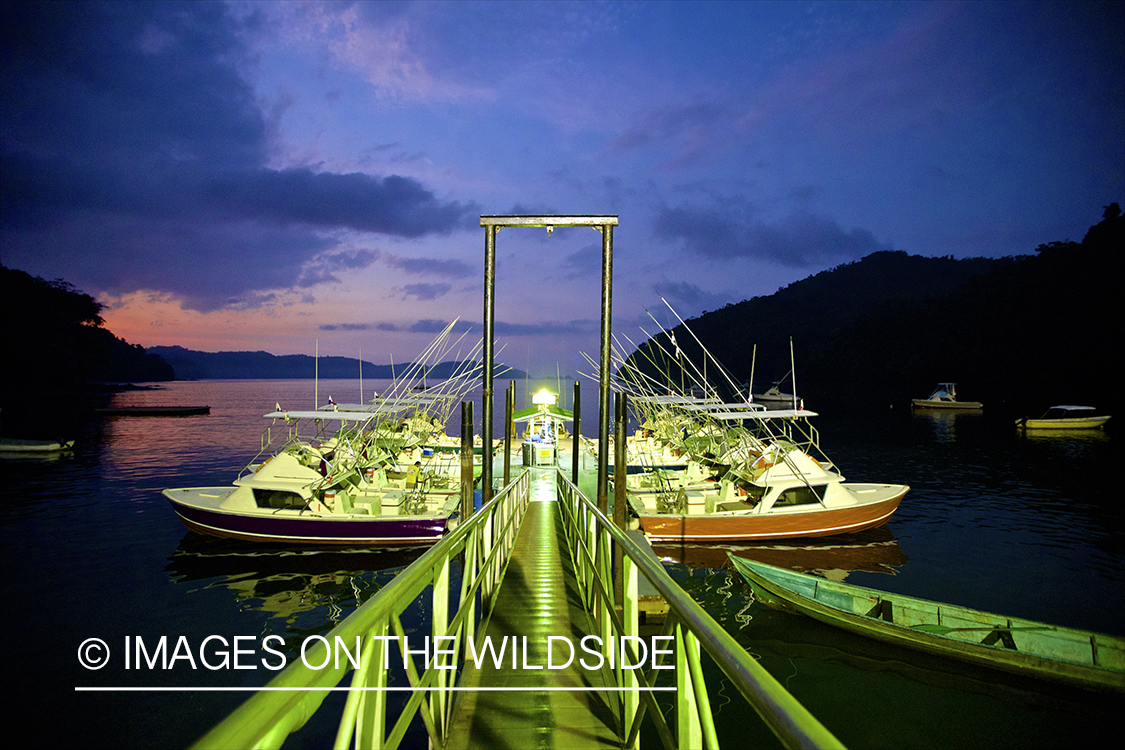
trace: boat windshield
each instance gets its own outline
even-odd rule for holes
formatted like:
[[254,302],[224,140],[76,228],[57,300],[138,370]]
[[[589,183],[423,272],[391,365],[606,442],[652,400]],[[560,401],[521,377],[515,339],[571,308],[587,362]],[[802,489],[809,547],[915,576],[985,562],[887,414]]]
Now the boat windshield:
[[813,485],[788,488],[783,491],[773,506],[788,506],[821,503],[825,493],[826,485]]
[[1050,408],[1044,415],[1043,419],[1079,418],[1091,416],[1095,410],[1091,407],[1076,407],[1070,406],[1064,407],[1060,406]]

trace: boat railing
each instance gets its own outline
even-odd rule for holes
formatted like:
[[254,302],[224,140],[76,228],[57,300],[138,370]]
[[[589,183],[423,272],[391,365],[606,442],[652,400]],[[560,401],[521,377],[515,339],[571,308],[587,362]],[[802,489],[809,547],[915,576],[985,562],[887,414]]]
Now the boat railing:
[[[701,646],[785,747],[843,747],[839,741],[663,570],[662,566],[604,514],[560,471],[557,478],[565,531],[584,602],[598,628],[602,643],[614,642],[626,644],[630,663],[637,664],[637,652],[629,647],[640,641],[638,579],[642,574],[669,606],[661,635],[672,638],[673,670],[627,670],[619,660],[612,676],[614,685],[634,689],[613,693],[627,749],[640,746],[640,728],[647,715],[665,748],[719,748],[703,667]],[[675,685],[675,704],[668,718],[657,704],[652,689],[658,675]],[[620,566],[620,586],[614,582],[614,570]]]
[[[434,747],[444,746],[453,718],[453,690],[464,663],[466,644],[490,610],[529,501],[529,474],[523,473],[474,515],[453,530],[313,646],[303,659],[294,662],[197,742],[196,748],[280,748],[291,733],[302,727],[331,691],[348,691],[334,746],[338,747],[397,747],[419,715]],[[419,671],[414,657],[421,656],[420,634],[408,638],[402,620],[404,613],[416,605],[430,612],[431,628],[426,640],[426,661]],[[396,720],[388,715],[388,672],[397,667],[399,657],[411,692]],[[330,645],[361,644],[358,662],[331,652]],[[339,685],[351,671],[350,687]],[[313,669],[305,664],[325,664],[323,669]],[[459,585],[455,574],[461,560]]]

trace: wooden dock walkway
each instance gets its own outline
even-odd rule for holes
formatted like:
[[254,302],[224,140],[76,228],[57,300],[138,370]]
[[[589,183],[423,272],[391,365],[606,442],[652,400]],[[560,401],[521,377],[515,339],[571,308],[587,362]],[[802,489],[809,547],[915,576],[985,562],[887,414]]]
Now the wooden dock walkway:
[[[478,671],[470,662],[463,684],[476,689],[463,693],[447,749],[478,748],[532,750],[538,748],[602,748],[623,746],[610,694],[596,689],[606,687],[600,672],[581,669],[576,656],[569,668],[548,670],[547,636],[563,636],[576,646],[584,635],[592,634],[592,624],[582,604],[563,533],[557,497],[555,469],[532,469],[531,498],[487,630],[475,639],[479,645],[486,634],[497,647],[506,638],[507,650],[500,668],[489,658]],[[517,643],[522,647],[514,668],[511,657],[511,647]],[[544,669],[530,669],[524,665],[544,665]],[[525,636],[528,649],[526,656],[522,650]],[[555,662],[563,661],[556,651]]]

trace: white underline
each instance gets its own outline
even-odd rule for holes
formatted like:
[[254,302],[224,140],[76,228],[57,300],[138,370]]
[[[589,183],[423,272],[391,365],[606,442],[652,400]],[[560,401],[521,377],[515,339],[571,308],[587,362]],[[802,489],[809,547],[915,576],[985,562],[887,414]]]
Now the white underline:
[[402,687],[75,687],[75,692],[282,692],[305,691],[340,692],[414,692],[418,691],[433,692],[674,692],[676,687],[602,687],[579,688],[559,687],[439,687],[424,688]]

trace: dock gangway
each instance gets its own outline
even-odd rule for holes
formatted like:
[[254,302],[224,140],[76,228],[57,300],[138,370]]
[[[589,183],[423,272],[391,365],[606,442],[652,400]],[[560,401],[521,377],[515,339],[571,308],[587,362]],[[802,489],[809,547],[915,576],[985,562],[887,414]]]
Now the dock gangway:
[[[333,691],[347,692],[334,743],[337,748],[397,748],[420,717],[431,748],[508,747],[639,747],[642,725],[648,725],[665,748],[719,748],[703,668],[704,651],[785,747],[841,747],[841,743],[665,573],[664,569],[615,524],[561,472],[551,469],[525,471],[323,638],[303,660],[295,661],[197,742],[194,748],[280,748],[289,735],[302,727]],[[534,668],[543,651],[529,655],[526,644],[546,634],[557,637],[597,637],[599,644],[620,644],[619,658],[583,672]],[[659,643],[666,644],[649,669],[637,668],[641,639],[638,594],[639,577],[645,578],[669,606]],[[484,638],[513,638],[523,628],[523,664],[480,657]],[[431,615],[424,644],[403,625],[404,613],[419,605]],[[397,692],[409,695],[397,716],[388,715],[388,698]],[[388,674],[401,664],[409,685],[389,685]],[[351,649],[342,661],[331,657],[334,643]],[[673,696],[671,711],[662,711],[655,696]],[[532,625],[519,614],[530,615],[544,630],[529,632]]]

